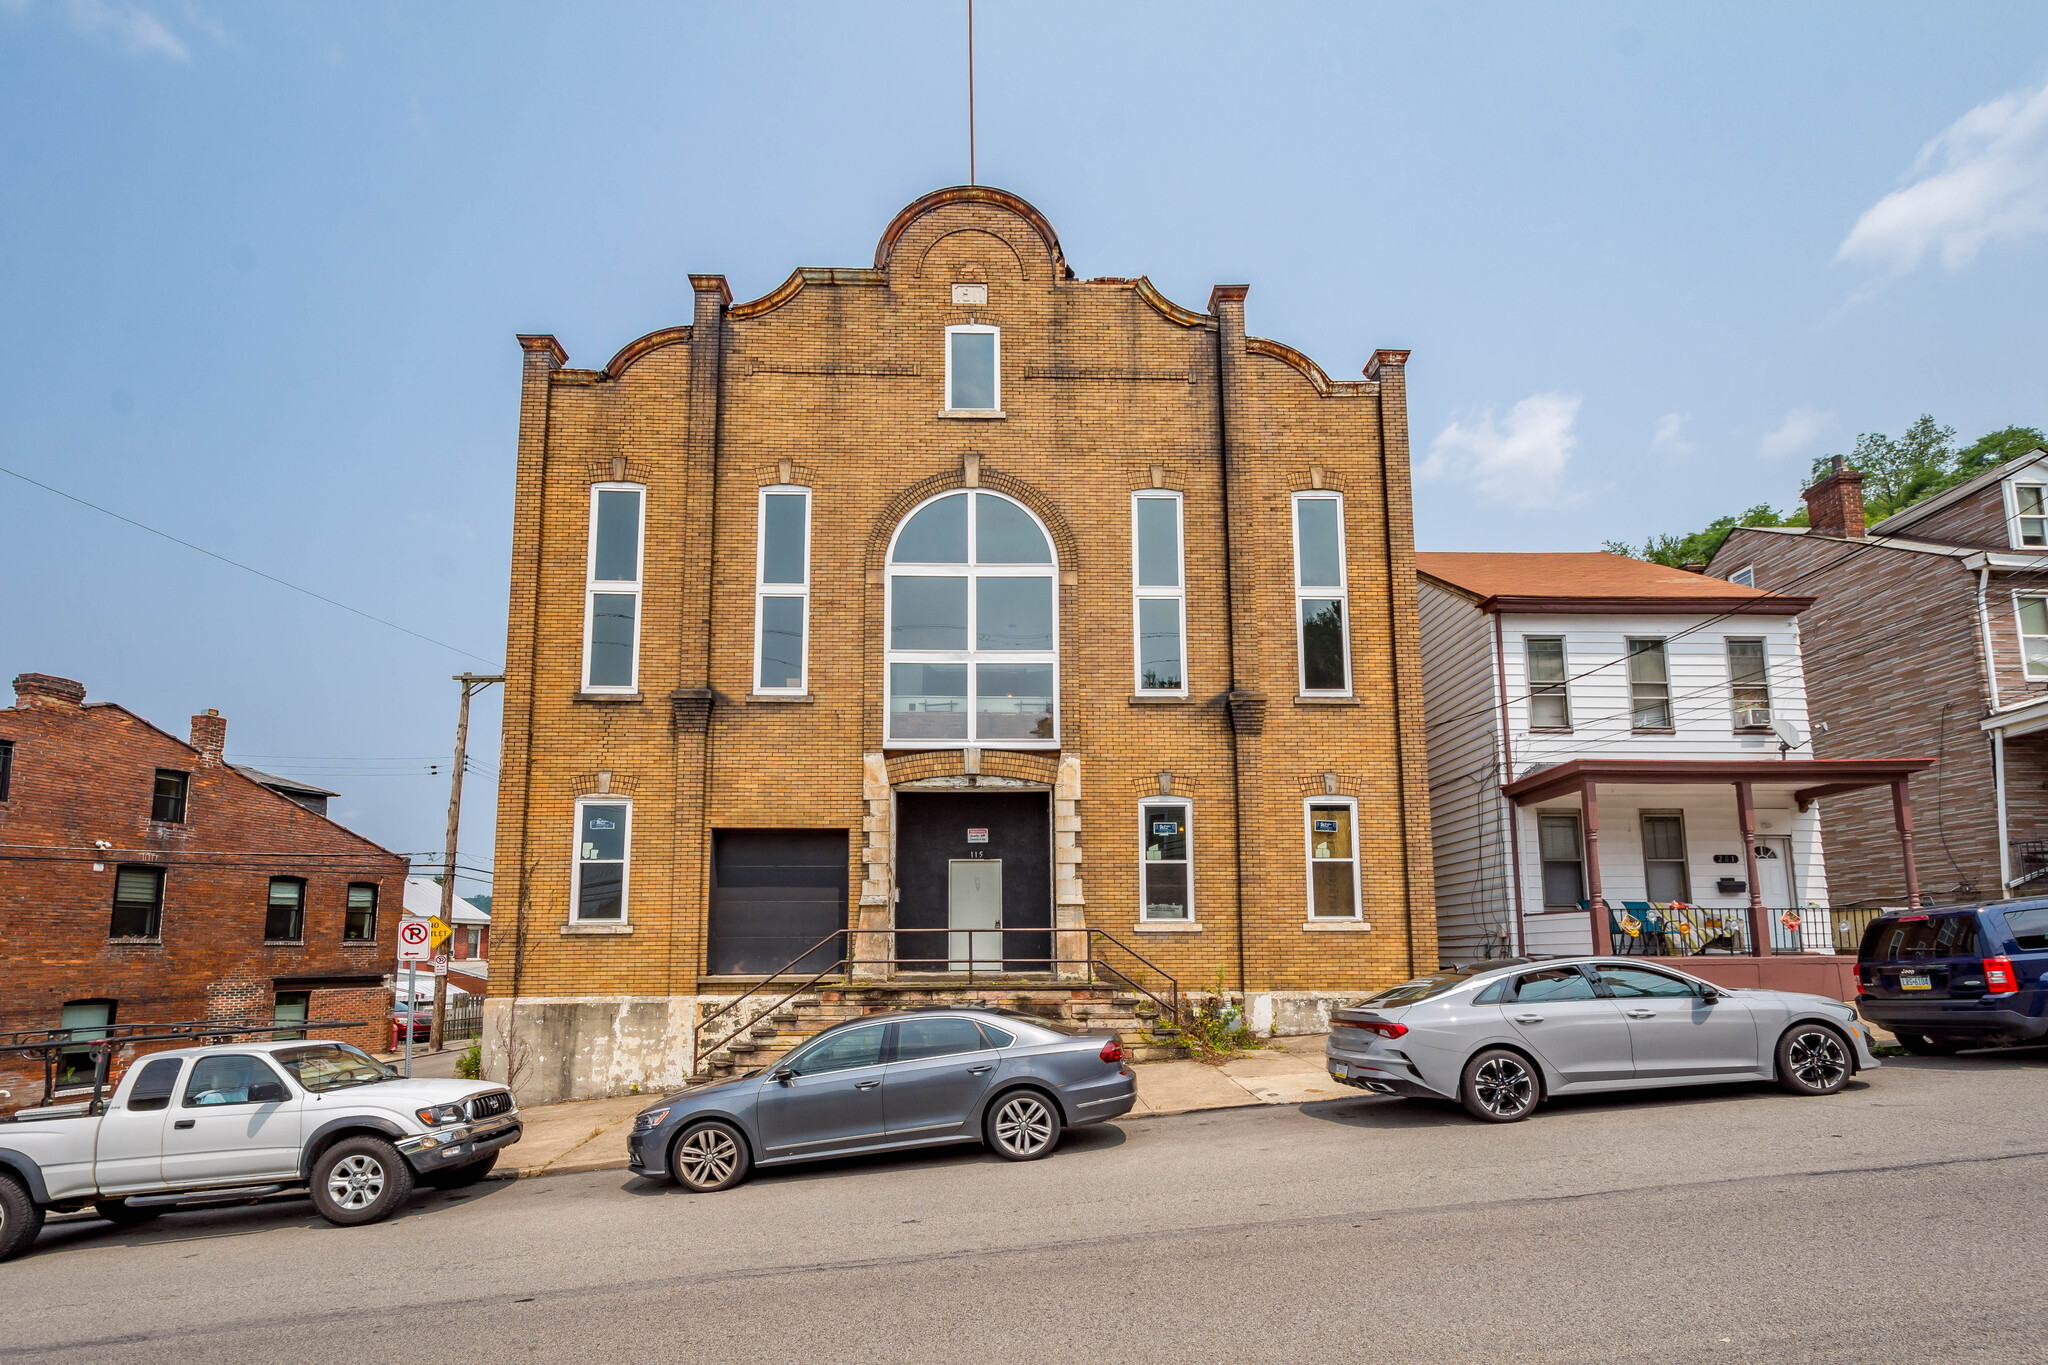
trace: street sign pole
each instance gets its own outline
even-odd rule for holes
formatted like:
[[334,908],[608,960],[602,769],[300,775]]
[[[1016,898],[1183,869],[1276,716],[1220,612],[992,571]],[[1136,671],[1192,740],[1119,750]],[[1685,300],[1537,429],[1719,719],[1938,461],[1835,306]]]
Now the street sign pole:
[[412,1079],[413,1028],[413,1020],[416,1009],[416,974],[417,962],[408,962],[407,973],[407,1008],[405,1026],[405,1078]]

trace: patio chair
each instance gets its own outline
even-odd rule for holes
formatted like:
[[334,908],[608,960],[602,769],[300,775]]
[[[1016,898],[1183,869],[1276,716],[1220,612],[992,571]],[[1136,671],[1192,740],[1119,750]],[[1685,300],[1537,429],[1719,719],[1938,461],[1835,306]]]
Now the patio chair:
[[1641,946],[1639,951],[1661,955],[1670,955],[1665,926],[1659,911],[1660,907],[1650,902],[1624,902],[1622,907],[1637,918],[1641,925],[1642,932],[1637,941]]
[[[1650,931],[1648,923],[1637,909],[1635,903],[1624,902],[1620,907],[1608,905],[1608,914],[1610,926],[1611,952],[1621,955],[1643,952]],[[1638,933],[1631,937],[1622,920],[1625,912],[1637,921]]]

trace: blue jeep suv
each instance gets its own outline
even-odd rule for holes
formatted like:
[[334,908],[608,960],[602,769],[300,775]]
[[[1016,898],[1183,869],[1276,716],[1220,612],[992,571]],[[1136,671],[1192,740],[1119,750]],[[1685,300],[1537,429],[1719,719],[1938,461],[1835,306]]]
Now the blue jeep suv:
[[1866,1019],[1893,1032],[1908,1051],[1938,1055],[1965,1048],[2040,1041],[2048,1035],[2048,898],[1930,909],[1882,916],[1869,924],[1858,952],[1859,1010]]

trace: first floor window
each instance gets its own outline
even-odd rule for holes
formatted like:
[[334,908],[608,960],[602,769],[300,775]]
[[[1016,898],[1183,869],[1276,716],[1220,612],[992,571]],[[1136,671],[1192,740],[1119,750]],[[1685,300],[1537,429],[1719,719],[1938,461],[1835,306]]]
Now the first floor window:
[[1585,895],[1583,858],[1578,816],[1574,814],[1540,814],[1538,818],[1539,842],[1543,881],[1543,903],[1546,909],[1576,908]]
[[[86,1043],[105,1038],[107,1029],[115,1023],[116,1001],[104,999],[68,1002],[63,1005],[59,1027],[67,1031],[67,1042]],[[90,1049],[81,1048],[60,1053],[58,1060],[56,1082],[59,1089],[89,1087],[94,1083],[96,1062]]]
[[305,881],[294,878],[272,878],[270,884],[263,939],[270,942],[299,942],[304,936]]
[[476,959],[483,957],[483,931],[481,927],[472,926],[465,929],[465,958]]
[[[310,1008],[310,991],[280,991],[276,993],[273,1014],[273,1025],[299,1024],[303,1025],[308,1021]],[[271,1037],[276,1040],[302,1039],[305,1035],[303,1031],[273,1033]]]
[[165,872],[156,868],[126,867],[117,869],[113,910],[109,934],[111,938],[158,939],[160,935]]
[[1644,813],[1641,818],[1642,842],[1647,899],[1656,905],[1691,901],[1691,894],[1682,814],[1674,813]]
[[1307,806],[1307,828],[1309,863],[1310,916],[1317,919],[1359,918],[1360,910],[1355,834],[1355,804],[1348,802],[1317,802]]
[[1180,801],[1146,802],[1142,808],[1142,899],[1141,918],[1146,921],[1183,921],[1192,920],[1190,836],[1188,803]]
[[619,923],[625,921],[630,835],[630,804],[613,800],[591,800],[578,803],[575,884],[572,890],[572,917],[576,922]]
[[1525,637],[1525,654],[1530,692],[1530,724],[1533,729],[1550,730],[1569,730],[1571,725],[1564,637]]
[[2021,596],[2016,599],[2025,673],[2028,678],[2048,678],[2048,597],[2034,596]]
[[374,941],[376,934],[377,887],[373,884],[352,884],[348,887],[343,936],[345,941]]
[[1663,639],[1628,639],[1627,644],[1633,730],[1669,730],[1673,728],[1665,644]]

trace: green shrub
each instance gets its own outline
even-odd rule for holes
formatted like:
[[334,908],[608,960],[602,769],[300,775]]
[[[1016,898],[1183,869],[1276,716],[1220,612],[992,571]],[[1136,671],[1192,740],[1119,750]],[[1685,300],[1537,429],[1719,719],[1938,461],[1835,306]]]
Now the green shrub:
[[468,1048],[458,1059],[456,1066],[457,1076],[466,1079],[476,1079],[480,1076],[481,1064],[481,1043],[479,1039],[471,1042]]

